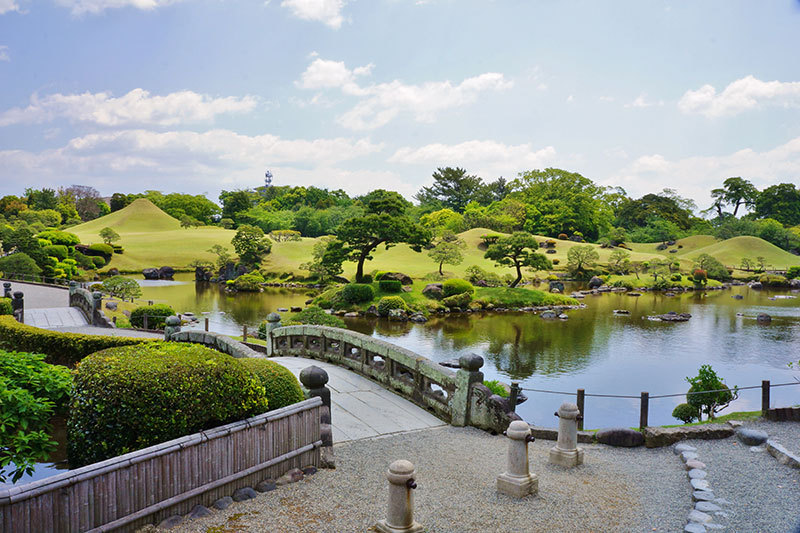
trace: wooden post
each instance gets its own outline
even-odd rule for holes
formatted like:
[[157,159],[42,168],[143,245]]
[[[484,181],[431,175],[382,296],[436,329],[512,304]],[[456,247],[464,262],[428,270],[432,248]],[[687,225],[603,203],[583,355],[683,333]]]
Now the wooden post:
[[766,417],[770,406],[770,380],[762,380],[762,416]]
[[243,326],[243,334],[242,339],[243,337],[243,342],[247,342],[247,325]]
[[644,428],[648,426],[649,399],[649,392],[641,392],[640,422],[640,428]]
[[146,314],[144,315],[143,316],[143,329],[147,330],[148,328],[148,318]]
[[581,431],[584,429],[584,422],[585,414],[584,416],[585,393],[585,389],[577,389],[577,405],[579,412],[581,416],[578,421],[578,430]]
[[209,330],[209,318],[206,317],[204,321],[204,327],[206,332],[210,331]]
[[509,406],[512,412],[516,412],[515,411],[520,390],[519,382],[512,381],[510,389],[509,400]]

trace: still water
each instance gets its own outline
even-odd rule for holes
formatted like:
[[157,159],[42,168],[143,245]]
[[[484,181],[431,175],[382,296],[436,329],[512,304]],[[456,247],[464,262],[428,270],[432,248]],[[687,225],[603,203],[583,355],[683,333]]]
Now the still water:
[[[574,401],[575,389],[582,388],[589,394],[632,395],[638,399],[585,398],[585,428],[597,428],[612,425],[634,426],[638,424],[640,392],[647,391],[651,396],[685,392],[689,386],[684,378],[696,375],[700,364],[710,364],[729,386],[757,386],[765,379],[775,383],[797,382],[800,371],[788,368],[788,363],[800,359],[800,301],[793,293],[750,290],[746,287],[734,287],[730,290],[686,293],[670,298],[660,293],[644,293],[638,298],[618,292],[585,297],[586,309],[568,311],[569,320],[545,320],[528,313],[477,314],[435,318],[424,324],[389,322],[385,320],[347,319],[348,328],[398,344],[438,362],[475,352],[485,358],[485,378],[520,382],[522,387],[573,393],[569,396],[527,391],[528,401],[517,408],[523,419],[538,425],[555,426],[554,412],[563,401]],[[253,329],[270,311],[302,304],[309,298],[308,292],[271,288],[262,293],[227,294],[213,284],[195,284],[189,275],[180,275],[176,282],[145,282],[143,298],[171,304],[177,312],[190,311],[210,318],[210,330],[239,335],[244,324]],[[670,412],[685,398],[650,399],[650,425],[675,424]],[[777,406],[800,404],[800,385],[772,388],[772,403]],[[761,389],[744,390],[728,410],[760,410]],[[691,313],[689,322],[673,323],[650,321],[646,317],[671,311]],[[760,312],[772,315],[771,324],[759,324],[755,318]],[[629,310],[631,315],[614,315],[615,308]]]

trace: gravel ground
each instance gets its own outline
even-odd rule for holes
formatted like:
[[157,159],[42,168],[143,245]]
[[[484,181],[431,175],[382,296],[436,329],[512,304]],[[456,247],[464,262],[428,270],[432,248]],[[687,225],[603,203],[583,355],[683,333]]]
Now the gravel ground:
[[415,462],[419,487],[415,492],[415,518],[430,532],[461,532],[682,531],[686,515],[691,507],[691,494],[682,464],[669,448],[650,450],[644,448],[628,449],[591,445],[585,446],[585,465],[574,469],[565,469],[548,464],[548,450],[555,442],[538,440],[531,445],[531,470],[539,476],[539,496],[517,500],[495,493],[495,478],[505,470],[507,439],[470,428],[456,428],[448,426],[381,438],[344,443],[335,447],[337,470],[321,471],[301,482],[280,488],[250,501],[235,504],[206,518],[185,522],[171,531],[220,533],[245,531],[274,532],[332,532],[372,531],[377,519],[385,518],[388,487],[384,472],[391,461],[402,458]]
[[[739,532],[789,532],[800,531],[800,470],[781,464],[760,446],[758,451],[753,451],[734,437],[719,441],[685,441],[696,448],[700,459],[707,467],[707,478],[716,497],[726,499],[732,504],[723,506],[729,517],[715,519],[719,523],[727,526],[727,530]],[[800,439],[800,422],[779,422],[756,421],[748,422],[745,426],[766,431],[768,435],[790,449],[790,443],[796,451]],[[673,462],[681,463],[676,455]]]

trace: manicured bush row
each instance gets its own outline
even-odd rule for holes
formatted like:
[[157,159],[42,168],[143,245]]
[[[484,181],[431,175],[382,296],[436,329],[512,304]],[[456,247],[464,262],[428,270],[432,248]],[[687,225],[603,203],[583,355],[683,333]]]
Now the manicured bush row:
[[357,283],[356,284],[350,283],[352,284],[345,285],[341,294],[343,300],[348,303],[355,304],[371,301],[374,297],[374,291],[370,285]]
[[33,327],[19,323],[11,316],[0,316],[0,348],[13,351],[47,354],[46,362],[53,364],[58,364],[71,367],[88,355],[107,348],[140,344],[152,341],[149,339],[76,334],[51,331]]
[[379,280],[379,287],[381,291],[391,293],[398,293],[402,291],[402,283],[397,280]]
[[266,359],[244,358],[238,360],[260,380],[266,392],[269,410],[281,408],[304,400],[305,398],[299,381],[286,367]]
[[169,306],[165,304],[156,304],[149,306],[145,306],[139,307],[132,312],[129,318],[132,326],[136,328],[144,328],[144,317],[147,316],[147,329],[152,330],[163,329],[166,317],[175,315],[175,311]]

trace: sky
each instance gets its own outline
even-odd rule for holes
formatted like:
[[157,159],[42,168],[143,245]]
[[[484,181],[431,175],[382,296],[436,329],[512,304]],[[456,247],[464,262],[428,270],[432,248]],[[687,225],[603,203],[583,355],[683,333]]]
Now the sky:
[[268,168],[275,184],[341,188],[354,195],[385,187],[411,198],[439,167],[458,166],[489,181],[552,166],[579,173],[602,185],[621,186],[634,198],[668,187],[696,200],[701,209],[710,205],[709,192],[733,175],[749,179],[759,188],[782,182],[800,183],[800,0],[675,2],[671,1],[421,0],[0,0],[0,195],[21,193],[26,188],[92,185],[105,195],[156,190],[206,195],[215,202],[220,191],[261,186]]

